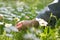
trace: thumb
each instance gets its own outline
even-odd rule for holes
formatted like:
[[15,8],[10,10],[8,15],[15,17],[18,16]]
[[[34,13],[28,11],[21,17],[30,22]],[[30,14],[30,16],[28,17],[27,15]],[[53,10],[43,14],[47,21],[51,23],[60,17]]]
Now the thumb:
[[15,26],[17,27],[15,28],[19,28],[17,29],[22,28],[22,22],[18,22]]

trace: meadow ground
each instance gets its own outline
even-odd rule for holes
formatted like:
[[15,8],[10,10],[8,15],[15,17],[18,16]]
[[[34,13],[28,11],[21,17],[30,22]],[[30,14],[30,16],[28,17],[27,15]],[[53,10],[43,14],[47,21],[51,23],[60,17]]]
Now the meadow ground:
[[[51,0],[0,0],[0,40],[60,40],[60,20],[57,20],[57,22],[54,29],[51,29],[50,26],[47,26],[44,28],[40,26],[37,28],[34,27],[26,29],[27,30],[22,30],[18,32],[18,30],[14,28],[15,24],[19,21],[26,20],[30,20],[34,18],[38,15],[38,12],[39,14],[41,10],[51,2],[53,1]],[[12,32],[12,30],[13,30],[13,31]]]

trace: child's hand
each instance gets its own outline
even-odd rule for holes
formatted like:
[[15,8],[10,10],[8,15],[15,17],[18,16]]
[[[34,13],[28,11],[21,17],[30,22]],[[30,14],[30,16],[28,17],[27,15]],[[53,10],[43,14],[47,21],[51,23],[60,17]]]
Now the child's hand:
[[40,26],[39,25],[39,23],[35,20],[27,20],[19,22],[16,24],[16,27],[18,30],[25,29],[28,27],[33,27],[31,26],[36,27]]

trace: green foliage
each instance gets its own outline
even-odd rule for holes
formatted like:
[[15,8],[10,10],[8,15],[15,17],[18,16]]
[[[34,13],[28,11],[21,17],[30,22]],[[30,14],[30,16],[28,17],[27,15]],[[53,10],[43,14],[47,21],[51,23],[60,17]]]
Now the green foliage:
[[[24,38],[24,36],[25,34],[29,34],[28,36],[26,36],[28,38],[28,40],[31,40],[28,37],[31,36],[32,38],[36,40],[60,40],[60,20],[57,20],[57,22],[54,29],[51,29],[50,26],[42,27],[40,26],[38,28],[35,28],[34,27],[30,29],[29,27],[28,29],[25,30],[22,30],[18,32],[14,32],[12,31],[9,33],[10,34],[10,36],[6,36],[7,33],[6,30],[4,30],[5,25],[7,22],[8,24],[10,23],[10,24],[12,24],[14,27],[16,23],[18,22],[18,19],[20,19],[19,21],[22,21],[22,20],[30,20],[36,17],[37,14],[36,11],[39,11],[50,3],[52,0],[0,0],[0,8],[4,8],[0,11],[0,14],[2,14],[4,16],[0,17],[0,22],[2,22],[3,23],[3,25],[0,24],[0,40],[27,40],[27,39]],[[32,36],[30,35],[31,34],[33,35],[34,34],[35,36]],[[31,31],[31,29],[33,30]],[[19,8],[17,9],[17,8]],[[11,35],[11,34],[13,34]],[[53,16],[54,17],[54,16]],[[18,19],[17,19],[18,18]],[[12,36],[13,35],[13,36]]]

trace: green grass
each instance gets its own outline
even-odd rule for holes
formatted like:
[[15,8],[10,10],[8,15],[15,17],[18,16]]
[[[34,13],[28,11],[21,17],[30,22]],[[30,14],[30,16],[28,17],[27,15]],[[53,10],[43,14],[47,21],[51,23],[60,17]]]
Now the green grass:
[[[11,36],[10,38],[9,36],[6,36],[7,33],[6,33],[6,31],[3,29],[5,27],[5,25],[7,22],[8,24],[13,24],[13,27],[17,23],[17,19],[14,18],[19,18],[21,22],[22,20],[30,20],[36,17],[37,15],[36,11],[38,10],[39,11],[44,8],[44,7],[47,6],[52,0],[17,0],[16,2],[15,0],[0,0],[0,2],[1,4],[0,4],[0,8],[2,8],[3,7],[4,9],[2,11],[0,11],[0,14],[3,14],[3,18],[0,18],[0,21],[5,23],[3,25],[0,25],[0,40],[26,40],[24,37],[24,35],[26,35],[26,34],[32,34],[33,35],[34,33],[35,37],[33,36],[32,37],[34,37],[34,40],[36,38],[36,40],[40,39],[39,40],[60,40],[60,20],[57,20],[57,22],[54,29],[51,29],[50,26],[48,26],[44,28],[40,26],[37,28],[32,27],[32,28],[30,29],[30,28],[26,29],[26,30],[22,30],[18,32],[11,31],[9,34],[12,34],[13,35],[13,37]],[[19,8],[20,7],[20,9],[18,11],[17,8]],[[12,18],[12,20],[10,20],[8,18]],[[33,40],[28,38],[27,40]],[[11,7],[11,8],[8,8],[8,7]],[[4,11],[3,13],[2,11]],[[15,14],[16,16],[14,16]],[[33,30],[31,31],[31,29]],[[4,15],[7,15],[7,16]],[[20,17],[17,17],[20,16]],[[29,18],[26,18],[29,17]],[[21,9],[21,8],[23,8]],[[12,11],[12,10],[14,10]],[[9,14],[9,13],[11,13]],[[12,15],[12,14],[14,14]],[[26,16],[28,16],[26,17]],[[2,3],[3,2],[3,3]],[[6,9],[5,9],[6,8]],[[11,14],[11,15],[10,14]],[[8,17],[7,17],[8,16]],[[30,35],[29,35],[30,36]],[[27,36],[28,37],[28,36]]]

